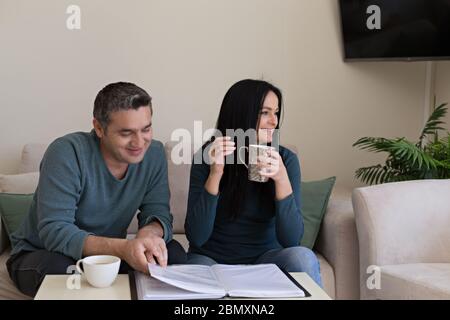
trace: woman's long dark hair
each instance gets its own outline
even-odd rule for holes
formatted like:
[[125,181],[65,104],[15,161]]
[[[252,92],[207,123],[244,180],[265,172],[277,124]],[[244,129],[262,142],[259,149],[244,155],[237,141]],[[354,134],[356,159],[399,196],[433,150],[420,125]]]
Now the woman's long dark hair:
[[[282,112],[282,95],[280,90],[273,85],[265,81],[247,79],[235,83],[227,92],[223,100],[217,122],[216,129],[224,136],[226,136],[226,130],[231,129],[236,130],[241,129],[245,131],[249,129],[257,129],[264,101],[268,93],[272,91],[278,98],[278,109],[277,116],[280,121]],[[230,218],[234,218],[243,210],[242,206],[247,193],[247,189],[250,184],[254,184],[259,190],[259,196],[265,199],[274,199],[274,184],[272,179],[265,183],[253,182],[248,180],[248,172],[245,166],[235,161],[234,164],[226,164],[219,188],[223,198],[222,205],[224,205],[223,209],[230,213]],[[235,154],[235,160],[238,151],[240,150],[236,149]],[[279,129],[279,121],[276,128]],[[247,140],[245,145],[249,146]]]

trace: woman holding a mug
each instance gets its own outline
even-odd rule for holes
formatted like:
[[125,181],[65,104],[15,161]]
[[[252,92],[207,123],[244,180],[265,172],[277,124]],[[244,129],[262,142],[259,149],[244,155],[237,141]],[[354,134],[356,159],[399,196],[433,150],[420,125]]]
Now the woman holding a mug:
[[[217,123],[217,130],[222,136],[204,145],[198,152],[202,153],[202,163],[192,163],[185,231],[189,242],[188,263],[210,265],[217,263],[232,264],[252,264],[273,263],[289,272],[305,272],[317,283],[322,286],[318,259],[310,249],[299,246],[303,233],[303,220],[300,208],[300,168],[297,155],[280,145],[278,152],[273,148],[263,156],[258,157],[259,176],[268,180],[249,179],[248,165],[236,161],[228,165],[226,159],[236,159],[246,146],[236,146],[232,138],[225,135],[230,129],[235,130],[255,132],[257,143],[270,145],[279,126],[279,121],[282,109],[282,95],[279,89],[267,82],[256,80],[242,80],[233,85],[226,94],[223,100]],[[193,159],[200,159],[196,154]]]

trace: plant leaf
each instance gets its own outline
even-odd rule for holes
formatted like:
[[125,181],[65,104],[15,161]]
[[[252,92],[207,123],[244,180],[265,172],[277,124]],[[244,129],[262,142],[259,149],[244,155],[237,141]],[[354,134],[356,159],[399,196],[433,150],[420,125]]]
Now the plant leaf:
[[422,146],[423,144],[423,140],[427,135],[436,133],[436,131],[443,130],[445,129],[439,126],[445,123],[439,119],[444,118],[447,113],[447,103],[444,103],[435,108],[435,109],[430,116],[427,122],[424,127],[419,139],[418,146]]

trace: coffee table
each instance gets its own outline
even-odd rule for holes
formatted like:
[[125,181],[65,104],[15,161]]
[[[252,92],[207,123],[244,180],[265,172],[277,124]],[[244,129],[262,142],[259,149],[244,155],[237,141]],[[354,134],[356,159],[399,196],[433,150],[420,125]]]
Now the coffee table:
[[[125,274],[119,274],[113,285],[107,288],[96,288],[87,283],[84,277],[81,277],[80,285],[80,289],[67,289],[67,283],[68,275],[47,275],[44,280],[34,300],[131,300],[132,298],[130,287],[129,275]],[[291,273],[289,274],[306,289],[312,296],[303,298],[294,298],[297,300],[331,300],[324,290],[317,285],[305,272]]]

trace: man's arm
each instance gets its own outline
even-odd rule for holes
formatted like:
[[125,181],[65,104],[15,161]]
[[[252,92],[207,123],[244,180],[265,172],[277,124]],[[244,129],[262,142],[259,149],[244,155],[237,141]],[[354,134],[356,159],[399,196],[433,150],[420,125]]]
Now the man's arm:
[[89,235],[85,240],[83,248],[83,256],[100,255],[98,254],[107,255],[113,255],[118,257],[124,260],[124,249],[128,240],[125,239],[111,238]]
[[154,235],[159,236],[157,237],[163,238],[164,234],[164,231],[162,226],[160,222],[159,221],[155,221],[139,229],[139,230],[136,236],[137,238],[142,237],[140,238],[148,237]]
[[81,177],[80,164],[74,146],[67,140],[60,138],[50,144],[41,162],[39,184],[36,191],[37,203],[37,231],[42,245],[47,251],[57,252],[70,257],[76,260],[81,258],[84,242],[89,233],[79,228],[75,224],[75,216],[77,205],[81,192]]
[[148,273],[147,263],[155,263],[155,258],[161,266],[167,266],[167,251],[165,243],[162,237],[163,233],[163,229],[159,222],[153,222],[148,225],[140,229],[135,239],[131,240],[102,237],[90,235],[86,238],[83,248],[83,255],[86,256],[102,254],[113,255],[118,257],[125,261],[134,269],[144,273]]

